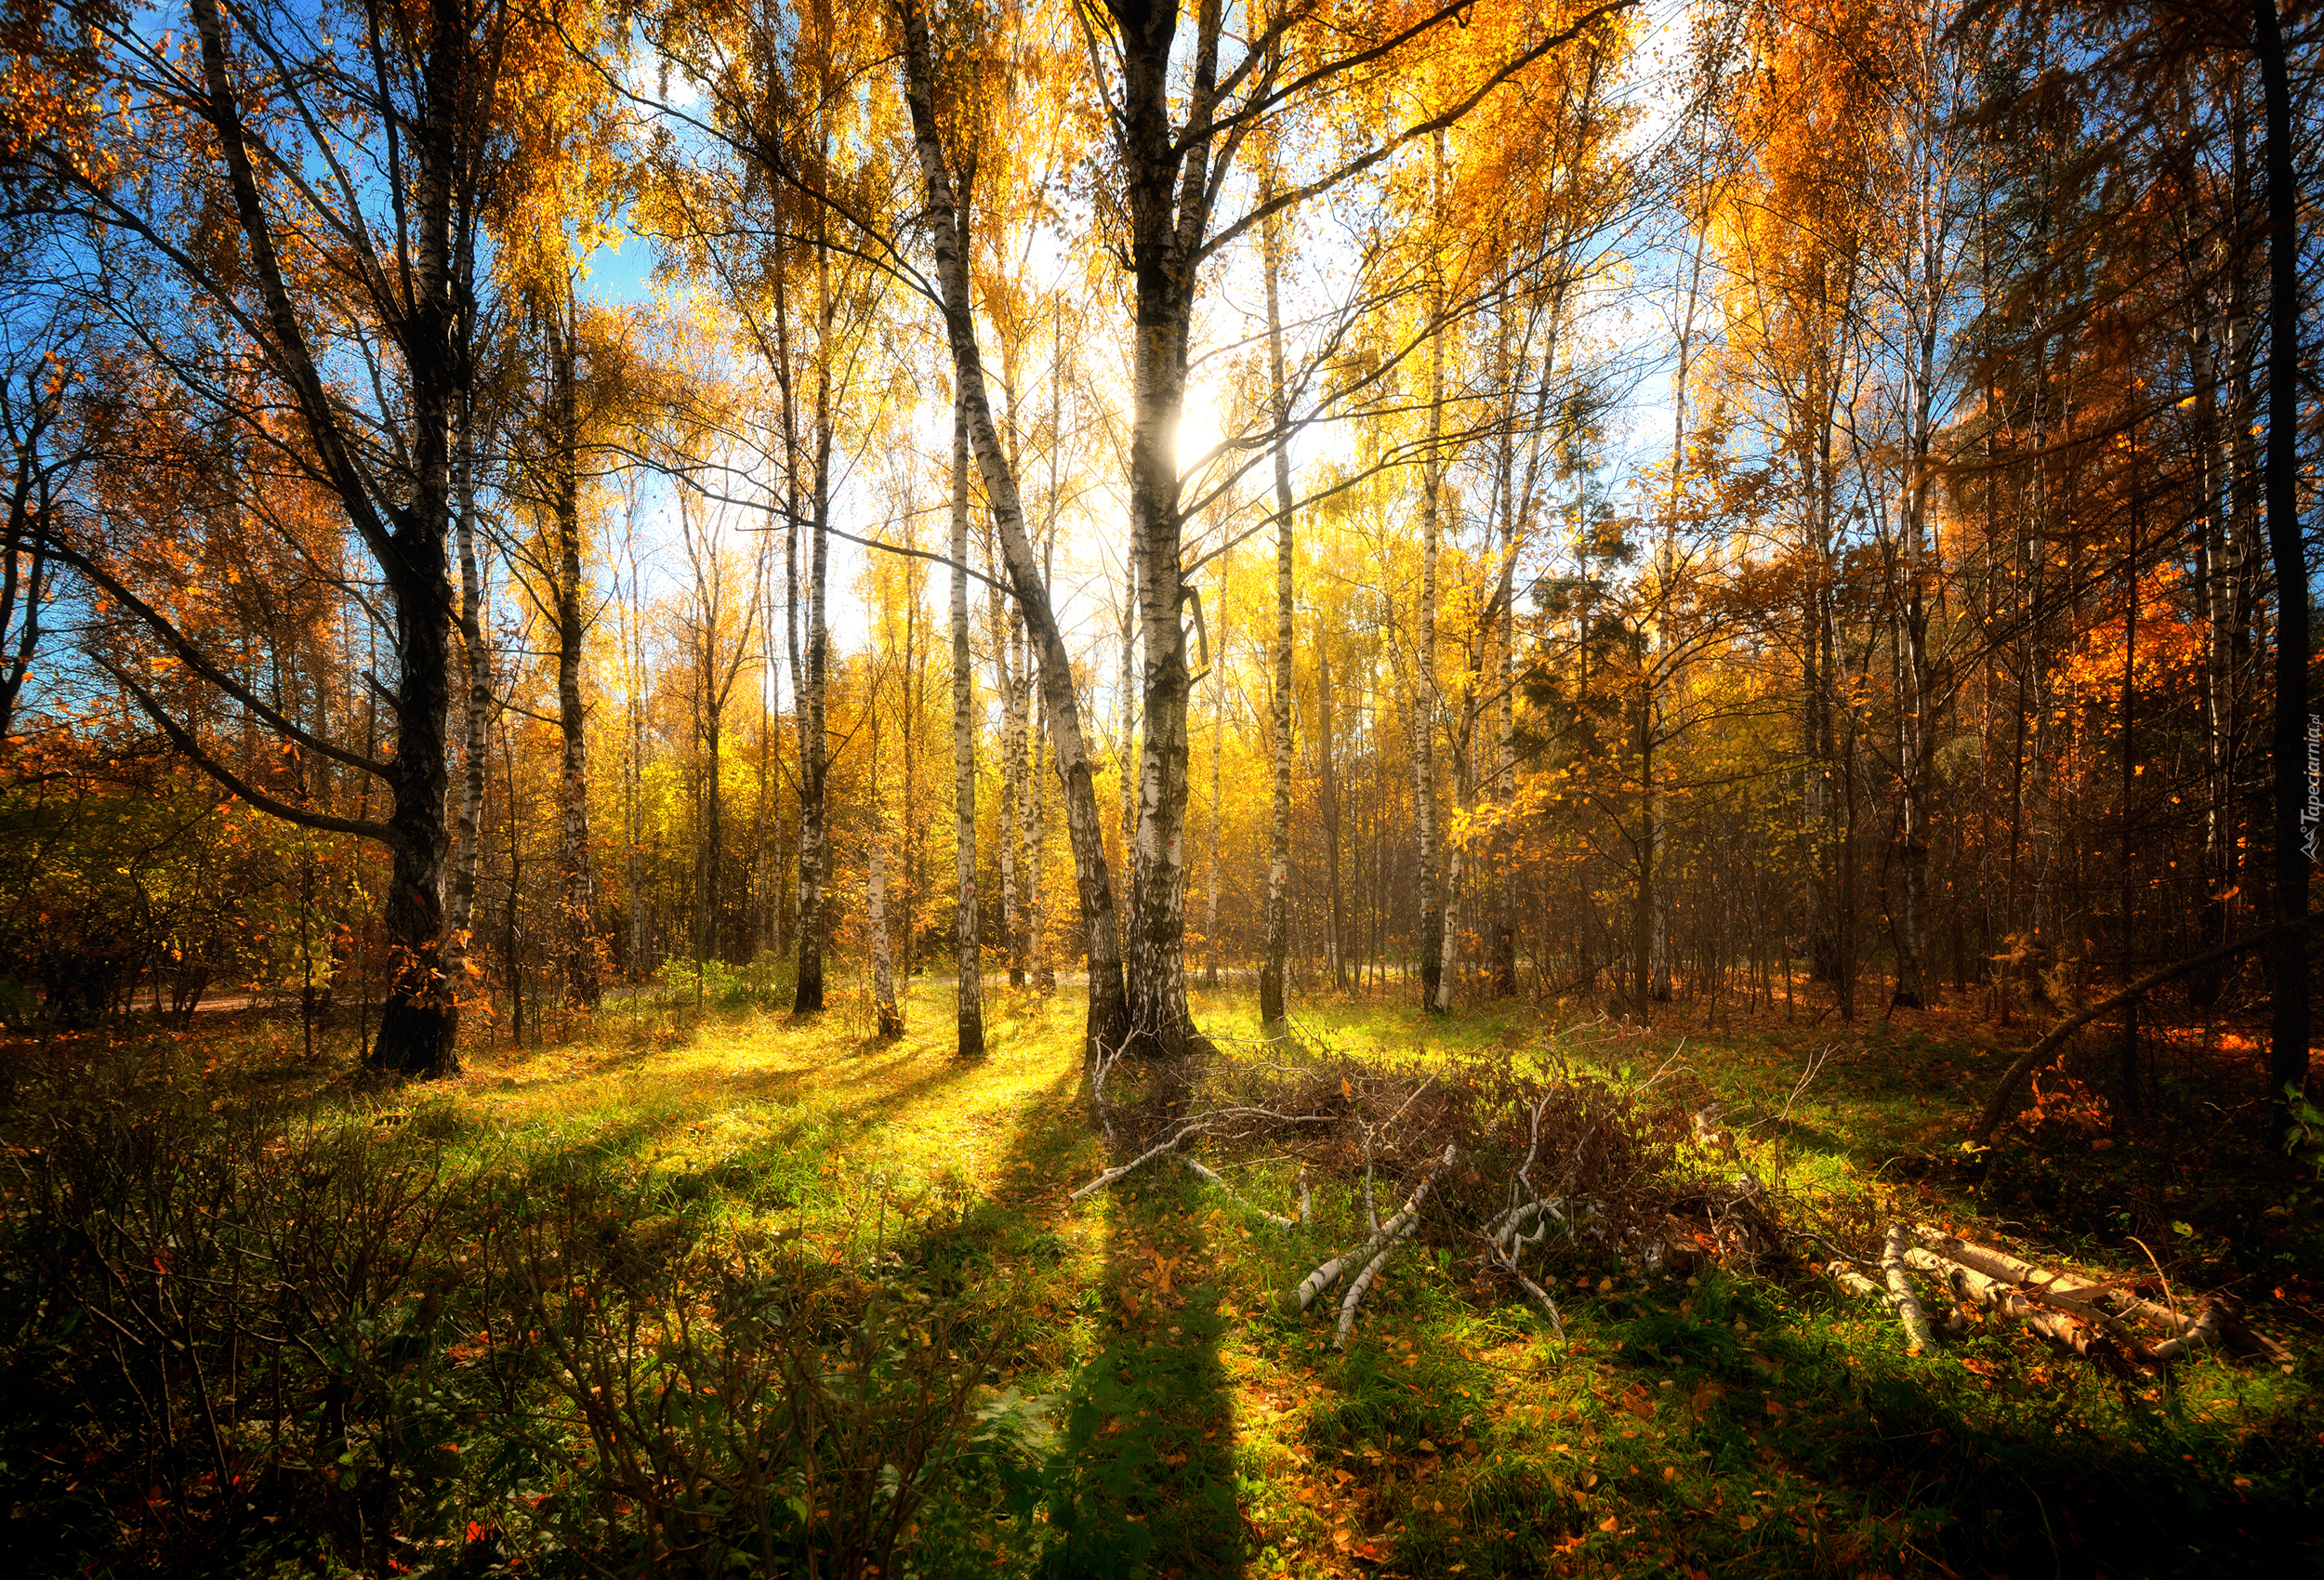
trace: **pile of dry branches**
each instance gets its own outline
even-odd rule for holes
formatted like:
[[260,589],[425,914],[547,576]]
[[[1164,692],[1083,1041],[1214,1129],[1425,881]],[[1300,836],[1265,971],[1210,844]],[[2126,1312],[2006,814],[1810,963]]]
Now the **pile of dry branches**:
[[[1317,1231],[1314,1187],[1337,1180],[1363,1210],[1353,1242],[1325,1253],[1285,1298],[1287,1310],[1308,1311],[1331,1296],[1337,1304],[1336,1343],[1345,1343],[1366,1295],[1400,1246],[1450,1248],[1512,1284],[1562,1328],[1551,1286],[1572,1267],[1681,1271],[1707,1257],[1752,1259],[1778,1254],[1783,1244],[1760,1182],[1739,1165],[1704,1090],[1687,1073],[1668,1069],[1634,1089],[1618,1090],[1595,1077],[1493,1051],[1420,1066],[1365,1060],[1286,1041],[1268,1045],[1255,1056],[1175,1065],[1097,1063],[1089,1073],[1090,1106],[1122,1162],[1074,1192],[1076,1200],[1147,1167],[1174,1161],[1282,1231]],[[1217,1168],[1262,1157],[1297,1164],[1296,1199],[1275,1209],[1245,1197]]]

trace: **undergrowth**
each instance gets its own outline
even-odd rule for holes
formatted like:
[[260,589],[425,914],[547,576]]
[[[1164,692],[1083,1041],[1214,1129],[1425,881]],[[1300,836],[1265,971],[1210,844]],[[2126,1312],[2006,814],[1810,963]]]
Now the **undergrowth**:
[[[1306,1024],[1309,1040],[1426,1070],[1570,1067],[1621,1095],[1684,1068],[1728,1109],[1745,1167],[1782,1202],[1834,1223],[1878,1213],[1985,1224],[2082,1257],[2137,1259],[2121,1236],[2163,1221],[2157,1266],[2190,1287],[2235,1284],[2302,1358],[2291,1369],[2213,1355],[2165,1375],[2109,1375],[1997,1323],[1911,1359],[1881,1308],[1848,1304],[1785,1257],[1648,1270],[1608,1241],[1555,1264],[1562,1333],[1442,1220],[1388,1265],[1342,1351],[1325,1320],[1284,1314],[1280,1293],[1365,1221],[1347,1157],[1262,1144],[1221,1163],[1236,1197],[1177,1169],[1139,1174],[1077,1204],[1066,1197],[1110,1161],[1078,1099],[1073,1002],[996,994],[990,1060],[952,1062],[931,996],[903,1045],[875,1044],[841,1016],[797,1027],[748,1007],[693,1021],[669,1005],[601,1019],[602,1044],[475,1055],[449,1086],[363,1099],[325,1069],[301,1072],[246,1021],[225,1039],[86,1040],[20,1049],[0,1221],[0,1470],[11,1573],[1294,1575],[2237,1573],[2312,1562],[2324,1431],[2295,1270],[2314,1204],[2265,1218],[2137,1138],[2005,1153],[1978,1190],[1946,1153],[1943,1122],[1992,1061],[1958,1039],[1751,1033],[1687,1045],[1604,1022],[1549,1034],[1515,1013],[1434,1021],[1340,1009]],[[2112,1167],[2145,1193],[2129,1226],[2086,1205]],[[2018,1196],[2041,1178],[2074,1182],[2055,1218]],[[1313,1213],[1287,1231],[1252,1208],[1287,1215],[1308,1165]]]

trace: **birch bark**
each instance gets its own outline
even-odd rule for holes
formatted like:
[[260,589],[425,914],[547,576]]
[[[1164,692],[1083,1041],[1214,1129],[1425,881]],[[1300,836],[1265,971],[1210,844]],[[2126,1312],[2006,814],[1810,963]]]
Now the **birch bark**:
[[975,733],[967,588],[968,518],[968,438],[965,413],[956,398],[951,466],[949,553],[952,560],[949,587],[957,899],[957,1056],[967,1060],[984,1057],[976,847]]
[[[1288,895],[1291,757],[1292,644],[1294,634],[1294,504],[1287,452],[1289,415],[1279,300],[1280,244],[1277,215],[1270,215],[1261,223],[1261,245],[1268,332],[1271,414],[1275,428],[1272,458],[1276,511],[1275,620],[1271,716],[1273,772],[1264,960],[1260,983],[1261,1020],[1268,1027],[1280,1026],[1287,1014],[1285,988],[1288,946]],[[1333,925],[1334,976],[1337,980],[1337,917]],[[1265,191],[1273,198],[1274,183],[1271,170]]]

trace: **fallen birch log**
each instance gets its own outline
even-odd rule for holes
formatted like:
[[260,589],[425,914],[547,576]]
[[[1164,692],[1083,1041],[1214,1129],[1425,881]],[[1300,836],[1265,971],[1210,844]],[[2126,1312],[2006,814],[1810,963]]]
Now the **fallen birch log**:
[[2029,1327],[2080,1352],[2087,1352],[2088,1336],[2066,1313],[2039,1307],[2014,1287],[1918,1246],[1906,1250],[1903,1260],[1908,1267],[1940,1280],[1957,1298],[1965,1298]]
[[1171,1152],[1208,1128],[1207,1123],[1197,1122],[1183,1126],[1169,1139],[1129,1162],[1108,1170],[1069,1194],[1068,1201],[1076,1201],[1133,1172],[1146,1164]]
[[[1989,1247],[1977,1245],[1923,1224],[1912,1231],[1922,1244],[1906,1253],[1906,1265],[1941,1278],[1971,1298],[2087,1355],[2092,1329],[2102,1330],[2127,1345],[2133,1359],[2168,1364],[2199,1348],[2225,1342],[2226,1323],[2220,1306],[2209,1303],[2199,1317],[2186,1320],[2169,1309],[2128,1293],[2043,1268]],[[2169,1326],[2174,1336],[2150,1346],[2130,1331],[2119,1317],[2093,1305],[2091,1296],[2119,1300],[2129,1311]]]
[[1921,1246],[1940,1257],[2039,1299],[2104,1325],[2116,1324],[2117,1319],[2093,1305],[2096,1297],[2110,1299],[2129,1311],[2163,1324],[2174,1336],[2192,1327],[2196,1319],[2183,1317],[2170,1309],[2124,1291],[2034,1264],[1999,1250],[1971,1243],[1923,1223],[1913,1227],[1913,1235]]
[[1884,1243],[1882,1262],[1888,1302],[1896,1312],[1908,1336],[1908,1355],[1919,1355],[1934,1349],[1936,1342],[1926,1315],[1914,1292],[1905,1262],[1907,1233],[1903,1223],[1892,1223]]

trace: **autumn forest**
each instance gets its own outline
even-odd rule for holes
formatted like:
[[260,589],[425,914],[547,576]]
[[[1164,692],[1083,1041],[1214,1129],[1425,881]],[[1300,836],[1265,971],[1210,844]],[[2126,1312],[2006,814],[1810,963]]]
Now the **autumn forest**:
[[8,0],[0,9],[0,425],[7,443],[0,585],[0,1372],[47,1401],[0,1438],[27,1573],[1883,1573],[2204,1572],[2314,1549],[2324,1115],[2308,1098],[2320,745],[2317,213],[2324,20],[2299,0],[1591,0],[1195,1]]

